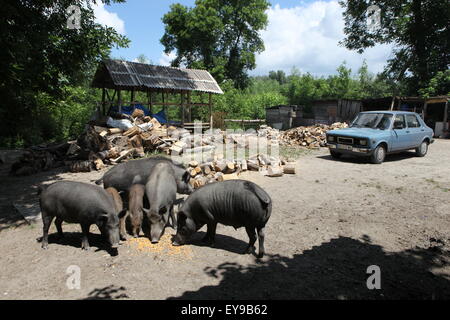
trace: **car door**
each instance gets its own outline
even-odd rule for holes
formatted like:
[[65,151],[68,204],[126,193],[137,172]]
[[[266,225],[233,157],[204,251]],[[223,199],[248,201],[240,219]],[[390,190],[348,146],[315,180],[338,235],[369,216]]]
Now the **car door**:
[[424,134],[425,129],[422,127],[416,115],[414,114],[406,114],[407,132],[410,136],[409,142],[409,146],[407,147],[413,148],[418,147],[422,141]]
[[409,136],[408,129],[406,125],[406,122],[404,114],[395,114],[394,117],[394,121],[392,131],[391,151],[396,151],[400,150],[407,149],[410,142],[409,141],[410,137]]

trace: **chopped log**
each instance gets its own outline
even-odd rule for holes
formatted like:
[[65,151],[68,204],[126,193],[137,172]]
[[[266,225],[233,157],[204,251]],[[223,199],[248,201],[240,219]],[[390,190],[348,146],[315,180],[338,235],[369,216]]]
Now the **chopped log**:
[[294,162],[290,162],[292,163],[286,163],[283,168],[283,173],[288,174],[295,174],[296,172],[296,163]]
[[143,147],[137,147],[135,148],[134,149],[134,155],[135,157],[139,157],[140,158],[145,157],[145,152]]
[[122,129],[118,128],[110,128],[107,130],[109,135],[120,133],[124,132],[123,131]]
[[216,161],[215,165],[214,166],[214,170],[217,172],[221,172],[225,171],[225,170],[227,167],[227,163],[225,161],[221,160],[220,161]]
[[195,177],[198,173],[195,169],[196,168],[193,168],[189,170],[191,177]]
[[119,162],[125,158],[130,155],[134,152],[134,148],[126,150],[125,150],[121,152],[120,153],[119,157],[115,159],[111,159],[111,162],[115,163]]
[[198,174],[202,173],[202,170],[200,166],[195,167],[194,169],[197,173]]
[[153,118],[150,120],[150,124],[151,123],[153,124],[153,128],[156,129],[160,128],[161,126],[160,122],[155,118]]
[[217,181],[221,182],[224,181],[224,174],[221,172],[216,172],[215,176],[214,174],[214,179]]
[[143,115],[145,115],[143,110],[136,108],[135,108],[131,116],[133,117],[131,118],[140,118],[145,116]]
[[270,177],[279,177],[283,175],[283,168],[279,166],[269,166],[267,169],[267,175]]
[[93,161],[94,165],[94,166],[97,171],[103,169],[105,166],[103,162],[100,158],[98,158]]
[[211,165],[210,163],[206,163],[201,165],[200,166],[202,170],[205,175],[209,175],[210,174],[212,170],[211,169]]
[[252,160],[248,160],[247,163],[248,170],[253,171],[259,171],[259,166],[257,162],[258,161]]
[[247,161],[244,159],[242,159],[241,163],[241,167],[242,171],[247,171],[248,167],[247,169]]
[[235,170],[235,166],[234,162],[228,161],[226,164],[225,173],[233,173]]
[[87,160],[85,161],[77,161],[73,162],[70,166],[70,171],[73,172],[90,172],[92,169],[92,162]]
[[140,135],[134,135],[130,140],[131,143],[133,147],[138,148],[142,148],[143,144],[142,143],[142,139]]
[[193,160],[189,162],[189,166],[194,168],[198,166],[199,165],[198,161]]
[[236,179],[240,179],[238,175],[239,174],[233,173],[231,174],[225,174],[223,177],[223,179],[224,181]]
[[204,185],[208,182],[208,178],[207,178],[203,176],[199,175],[200,176],[196,176],[194,180],[194,188],[196,189]]
[[130,138],[139,133],[140,131],[140,129],[138,127],[134,126],[123,133],[124,136]]
[[81,151],[80,145],[79,147],[77,143],[71,143],[67,151],[66,155],[72,155],[76,154],[80,149]]

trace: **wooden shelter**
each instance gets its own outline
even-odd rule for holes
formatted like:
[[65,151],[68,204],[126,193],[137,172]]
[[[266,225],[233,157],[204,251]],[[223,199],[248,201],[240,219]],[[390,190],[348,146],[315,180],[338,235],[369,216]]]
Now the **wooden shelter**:
[[[101,62],[94,76],[91,86],[102,89],[102,111],[104,115],[109,107],[113,105],[118,105],[120,111],[122,106],[138,104],[134,99],[136,91],[145,92],[147,95],[147,101],[138,103],[143,105],[147,105],[151,114],[154,106],[162,106],[168,119],[167,108],[171,106],[178,106],[181,110],[181,127],[193,128],[191,116],[191,107],[209,107],[209,123],[202,123],[202,127],[212,127],[213,94],[223,94],[223,92],[215,80],[207,70],[186,69],[152,65],[119,60],[106,60]],[[193,103],[191,100],[191,95],[194,91],[201,94],[201,102]],[[170,102],[168,98],[168,94],[176,94],[179,98],[177,103]],[[123,101],[123,91],[130,92],[131,101]],[[207,102],[202,102],[205,94],[208,98]],[[114,90],[111,95],[109,90]]]

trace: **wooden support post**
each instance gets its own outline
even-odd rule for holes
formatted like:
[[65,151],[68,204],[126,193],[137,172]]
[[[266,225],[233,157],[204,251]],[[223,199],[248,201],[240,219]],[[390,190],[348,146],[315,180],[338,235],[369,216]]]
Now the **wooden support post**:
[[105,103],[106,89],[104,88],[102,88],[102,115],[106,115],[106,108]]
[[422,112],[422,117],[425,122],[426,115],[427,117],[426,111],[427,113],[427,105],[428,105],[427,101],[425,101],[424,106]]
[[117,90],[118,104],[118,111],[120,114],[122,110],[121,106],[122,108],[121,91],[122,90]]
[[395,102],[395,97],[396,99],[395,95],[392,99],[392,100],[390,108],[391,112],[393,110]]
[[167,125],[169,122],[169,118],[167,105],[164,104],[165,102],[165,94],[166,93],[162,92],[162,100],[164,105],[163,107],[165,115],[166,115]]
[[444,114],[443,123],[444,121],[443,128],[445,132],[448,128],[448,99],[445,104],[444,110]]
[[212,106],[212,93],[209,93],[209,105],[210,121],[210,127],[211,133],[213,128],[213,123]]
[[149,109],[149,111],[152,115],[153,113],[153,105],[152,96],[152,92],[148,91],[147,90],[147,94]]
[[188,122],[191,123],[192,121],[192,114],[191,97],[190,92],[187,93],[188,113]]
[[129,105],[134,106],[135,102],[134,99],[135,101],[135,92],[133,88],[131,91],[131,97],[130,101],[131,99],[131,104]]
[[184,96],[183,92],[182,91],[180,94],[181,98],[181,122],[182,128],[184,128],[185,114]]

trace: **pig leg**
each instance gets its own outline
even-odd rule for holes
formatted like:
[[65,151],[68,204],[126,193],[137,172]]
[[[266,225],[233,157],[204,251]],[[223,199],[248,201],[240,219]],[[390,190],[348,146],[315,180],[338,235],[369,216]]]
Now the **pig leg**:
[[203,242],[213,246],[215,245],[215,239],[217,223],[216,222],[212,222],[207,224],[207,232],[205,236],[202,240]]
[[62,229],[62,224],[63,220],[61,218],[57,217],[56,217],[55,221],[55,225],[57,229],[58,233],[58,237],[61,238],[65,237],[64,236]]
[[42,212],[43,228],[43,234],[41,247],[44,249],[48,249],[48,231],[52,221],[54,217],[53,216],[49,216]]
[[257,227],[258,237],[259,247],[259,251],[258,258],[262,258],[263,257],[265,252],[264,245],[264,238],[265,236],[264,231],[264,227],[259,227],[258,229]]
[[89,224],[81,224],[82,232],[83,233],[82,240],[82,249],[85,250],[89,250],[89,248],[90,248],[88,239],[90,226]]
[[256,241],[256,235],[255,228],[253,227],[245,227],[246,231],[249,237],[249,242],[248,246],[244,252],[244,254],[251,254],[254,249],[254,245]]
[[126,219],[129,214],[129,211],[127,211],[127,213],[119,220],[120,238],[122,240],[127,240],[128,236],[127,237],[126,226]]
[[170,209],[171,224],[173,229],[176,230],[177,230],[177,220],[176,215],[174,211],[174,206],[172,205]]

